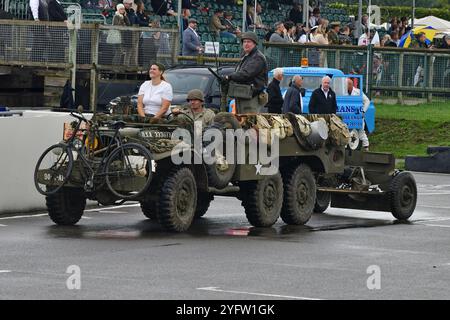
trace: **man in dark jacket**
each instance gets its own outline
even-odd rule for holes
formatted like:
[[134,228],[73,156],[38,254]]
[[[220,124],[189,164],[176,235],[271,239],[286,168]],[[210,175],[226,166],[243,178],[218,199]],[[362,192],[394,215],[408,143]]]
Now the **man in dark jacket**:
[[50,0],[48,3],[48,10],[49,20],[52,21],[58,21],[60,22],[67,21],[67,15],[64,10],[59,0]]
[[300,4],[296,1],[294,1],[293,4],[293,8],[289,11],[289,15],[288,20],[294,22],[294,24],[302,23],[303,21],[303,13]]
[[280,114],[282,113],[283,99],[280,88],[280,82],[283,78],[283,68],[276,68],[274,71],[273,79],[269,85],[267,89],[268,97],[268,102],[266,106],[269,113],[273,113]]
[[303,113],[303,97],[305,94],[304,88],[301,88],[303,82],[303,78],[299,75],[295,75],[292,80],[292,83],[285,95],[283,106],[283,113],[292,112],[290,113],[299,114]]
[[327,76],[322,78],[322,83],[321,87],[313,91],[310,99],[309,106],[309,114],[332,114],[337,112],[337,108],[336,95],[334,91],[330,88],[331,78]]
[[242,47],[244,54],[235,72],[224,78],[239,84],[243,84],[251,86],[252,98],[236,98],[236,107],[238,113],[254,113],[259,112],[262,107],[267,103],[267,94],[263,92],[268,82],[268,66],[265,56],[257,49],[258,38],[256,34],[251,32],[242,33],[241,39]]

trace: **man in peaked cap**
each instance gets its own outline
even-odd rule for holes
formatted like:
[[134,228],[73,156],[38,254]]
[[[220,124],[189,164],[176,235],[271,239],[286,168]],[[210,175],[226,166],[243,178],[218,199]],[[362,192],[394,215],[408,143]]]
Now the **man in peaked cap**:
[[330,24],[331,28],[327,35],[328,36],[328,40],[330,45],[336,45],[340,44],[339,38],[340,22],[333,22]]
[[257,46],[258,42],[258,36],[252,32],[245,32],[241,34],[241,39],[243,54],[241,60],[236,69],[236,71],[225,77],[225,80],[245,85],[251,86],[252,97],[247,99],[243,98],[236,98],[236,107],[238,113],[254,113],[259,112],[262,107],[267,103],[267,95],[264,90],[268,83],[268,67],[266,58],[262,52],[258,50]]
[[188,116],[195,121],[202,121],[203,127],[209,126],[213,121],[215,114],[212,110],[204,107],[204,95],[202,91],[198,89],[194,89],[189,91],[187,97],[187,101],[189,104],[180,109],[176,108],[172,109],[172,113],[177,114],[182,113]]

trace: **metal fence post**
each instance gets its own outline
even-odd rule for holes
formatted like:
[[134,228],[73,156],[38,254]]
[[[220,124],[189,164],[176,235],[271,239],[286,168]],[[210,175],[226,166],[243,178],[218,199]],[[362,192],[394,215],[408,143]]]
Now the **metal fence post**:
[[91,33],[91,56],[92,62],[91,60],[92,67],[90,71],[90,107],[91,111],[96,112],[97,106],[98,82],[98,73],[97,68],[98,62],[99,38],[100,40],[99,34],[100,32],[98,23],[95,26]]
[[[73,29],[69,29],[70,42],[69,45],[69,62],[72,66],[71,71],[71,79],[72,87],[76,89],[76,81],[77,59],[77,37],[78,33],[76,28],[71,28]],[[75,91],[73,91],[73,97],[75,101]]]
[[177,65],[178,63],[178,56],[180,40],[179,38],[181,33],[177,32],[175,34],[175,40],[174,47],[172,53],[172,65]]
[[367,52],[368,56],[367,63],[366,69],[367,67],[367,77],[366,82],[367,84],[366,89],[366,93],[369,99],[373,98],[372,97],[372,91],[371,93],[372,84],[372,80],[373,74],[372,76],[373,62],[373,45],[369,43]]
[[[428,79],[427,87],[432,90],[433,86],[434,70],[433,66],[435,59],[435,57],[432,53],[429,57],[428,77]],[[429,93],[427,97],[427,102],[431,103],[433,98],[433,97],[432,93]]]
[[341,69],[340,66],[340,50],[335,50],[335,68],[337,69]]
[[[398,86],[400,89],[402,88],[403,84],[403,80],[404,64],[404,52],[402,51],[399,56],[399,61],[398,80]],[[403,105],[404,101],[403,100],[403,95],[401,90],[398,92],[398,103],[402,105]]]

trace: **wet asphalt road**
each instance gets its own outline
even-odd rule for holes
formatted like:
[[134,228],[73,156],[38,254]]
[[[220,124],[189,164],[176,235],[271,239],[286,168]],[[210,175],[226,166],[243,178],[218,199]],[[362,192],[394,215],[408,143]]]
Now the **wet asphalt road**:
[[[235,299],[450,299],[450,175],[415,174],[419,190],[418,206],[409,223],[396,223],[389,213],[336,209],[328,209],[327,214],[315,214],[305,227],[286,226],[281,220],[271,229],[252,228],[248,223],[239,201],[232,198],[216,197],[205,217],[194,224],[189,232],[182,234],[165,233],[158,224],[146,220],[136,205],[88,210],[76,227],[56,227],[45,214],[30,217],[25,214],[0,219],[0,299]],[[72,291],[67,288],[67,281],[71,274],[65,272],[73,264],[80,268],[81,289]]]

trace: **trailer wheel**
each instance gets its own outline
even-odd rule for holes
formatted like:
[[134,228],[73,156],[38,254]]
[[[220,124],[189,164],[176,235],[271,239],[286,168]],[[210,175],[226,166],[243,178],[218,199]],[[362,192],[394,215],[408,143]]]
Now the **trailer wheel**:
[[401,172],[395,176],[394,176],[390,184],[388,195],[391,207],[391,212],[396,219],[401,220],[407,220],[413,213],[415,209],[417,200],[417,188],[415,180],[412,174],[408,172]]
[[58,225],[75,225],[81,218],[84,212],[85,207],[86,203],[86,197],[83,189],[77,188],[63,187],[55,193],[50,195],[46,196],[46,205],[48,210],[49,216],[52,221]]
[[242,204],[245,210],[246,216],[250,224],[256,227],[269,227],[276,223],[280,215],[283,202],[283,181],[280,173],[275,174],[277,175],[269,176],[261,180],[248,182],[241,185],[242,199]]
[[283,176],[284,184],[284,196],[283,207],[281,213],[281,217],[284,222],[288,224],[299,225],[305,224],[310,218],[313,212],[316,201],[316,185],[314,176],[309,166],[305,164],[300,164],[299,166],[290,168],[284,172]]
[[175,169],[169,173],[162,185],[158,211],[158,220],[165,229],[169,231],[181,232],[185,231],[190,227],[194,217],[197,200],[197,188],[195,178],[191,170],[186,167],[181,167]]
[[206,193],[202,192],[204,193],[199,193],[197,196],[197,204],[194,219],[196,219],[200,218],[205,215],[209,207],[211,202],[214,198],[214,194]]

